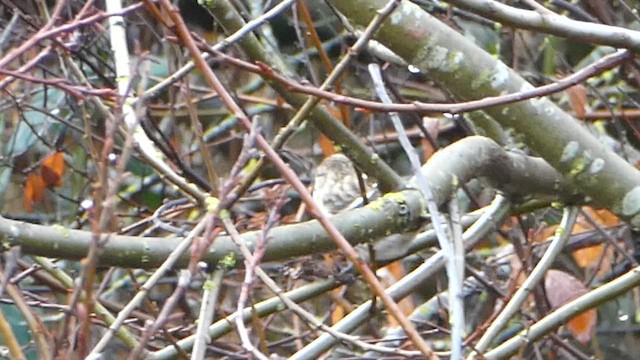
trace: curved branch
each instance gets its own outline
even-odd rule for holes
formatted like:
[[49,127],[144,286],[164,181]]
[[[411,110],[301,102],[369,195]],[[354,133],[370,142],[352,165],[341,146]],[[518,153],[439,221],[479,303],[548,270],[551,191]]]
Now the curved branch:
[[506,151],[491,139],[479,136],[472,136],[463,139],[435,153],[423,167],[422,170],[434,192],[435,201],[440,205],[457,189],[459,183],[463,183],[474,178],[479,178],[487,182],[493,187],[515,196],[533,195],[546,196],[560,196],[566,200],[571,200],[577,194],[548,163],[541,158],[528,156],[523,154]]
[[395,103],[387,104],[373,100],[368,100],[337,93],[310,85],[306,85],[278,73],[266,65],[259,63],[255,65],[222,53],[212,51],[203,47],[204,51],[209,51],[219,60],[281,83],[291,91],[310,95],[332,101],[336,103],[365,108],[370,111],[379,112],[416,112],[420,113],[441,112],[447,112],[453,114],[458,114],[485,109],[489,107],[509,104],[552,94],[566,89],[633,59],[633,53],[627,50],[620,50],[606,56],[566,77],[545,85],[512,93],[485,97],[480,99],[454,103],[426,103],[419,101],[413,101],[409,103]]
[[[436,153],[422,169],[439,205],[447,199],[455,189],[455,181],[466,182],[479,176],[495,186],[508,192],[524,188],[530,193],[566,198],[570,189],[557,172],[542,159],[504,151],[499,145],[487,138],[473,136],[462,140]],[[419,192],[415,190],[406,190],[389,194],[363,207],[334,216],[331,220],[341,233],[354,245],[381,238],[392,233],[402,233],[417,229],[424,221],[423,217],[424,205]],[[80,259],[86,256],[93,234],[88,231],[66,229],[61,226],[46,226],[30,224],[0,217],[0,234],[5,247],[20,246],[24,254],[71,259]],[[154,268],[160,265],[180,242],[182,238],[161,238],[103,234],[103,239],[109,239],[99,260],[101,265],[141,268]],[[335,249],[335,244],[317,220],[273,228],[264,261],[276,261]],[[229,256],[239,264],[242,257],[239,251],[228,236],[219,236],[201,260],[214,265]],[[257,231],[242,234],[251,249],[260,235]],[[189,260],[189,254],[185,252],[175,266],[185,266]]]
[[590,22],[579,21],[551,13],[542,13],[535,11],[520,9],[490,0],[447,0],[448,3],[501,23],[519,28],[538,31],[563,37],[578,41],[610,46],[620,48],[627,48],[637,53],[640,49],[640,32],[624,28]]
[[[421,216],[422,207],[418,191],[406,190],[377,200],[365,207],[351,211],[332,218],[333,222],[344,236],[353,244],[365,242],[395,232],[402,232],[417,228],[423,221]],[[26,223],[0,217],[0,233],[3,237],[3,246],[20,246],[24,254],[71,259],[81,259],[85,257],[93,236],[90,231],[70,230],[60,226],[45,226]],[[101,265],[140,268],[154,268],[159,266],[180,242],[182,238],[137,237],[133,236],[103,234],[101,238],[107,242],[99,261]],[[265,256],[264,261],[275,261],[335,249],[335,244],[318,221],[313,220],[304,223],[280,226],[272,230],[271,237]],[[242,257],[239,251],[228,236],[219,236],[201,260],[211,264],[215,264],[229,256],[236,260],[236,264],[242,265]],[[245,241],[252,249],[260,235],[260,231],[251,231],[243,234]],[[190,254],[185,252],[175,266],[187,266]]]
[[[514,129],[513,133],[531,149],[564,175],[568,181],[597,204],[608,208],[635,226],[640,226],[640,172],[605,146],[575,119],[546,98],[528,100],[506,106],[497,106],[484,110],[506,129]],[[459,100],[467,100],[519,92],[533,87],[520,75],[452,29],[411,2],[403,2],[379,30],[376,38],[451,93]],[[375,10],[384,0],[351,0],[330,2],[353,22],[359,25],[366,24],[375,14]]]

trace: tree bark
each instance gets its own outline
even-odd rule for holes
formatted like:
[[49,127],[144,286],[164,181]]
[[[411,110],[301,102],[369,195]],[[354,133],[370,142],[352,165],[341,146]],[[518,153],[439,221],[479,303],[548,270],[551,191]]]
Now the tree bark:
[[[640,226],[640,172],[602,144],[579,122],[546,98],[528,100],[513,104],[489,108],[485,111],[505,128],[513,130],[519,140],[544,159],[562,174],[570,184],[585,194],[585,201],[593,200],[596,204],[610,209],[636,227]],[[451,28],[409,1],[403,1],[379,30],[375,38],[432,79],[460,100],[470,100],[528,90],[533,87],[514,71]],[[387,0],[331,0],[330,2],[356,26],[365,26],[380,8],[386,4]]]

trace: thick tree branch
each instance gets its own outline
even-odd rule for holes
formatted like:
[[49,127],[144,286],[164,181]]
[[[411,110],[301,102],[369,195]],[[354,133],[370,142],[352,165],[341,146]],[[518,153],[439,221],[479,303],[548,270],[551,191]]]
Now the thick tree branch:
[[[523,188],[530,194],[564,197],[571,193],[570,189],[555,170],[541,159],[505,151],[493,141],[482,137],[469,137],[439,151],[422,169],[439,206],[456,190],[456,179],[461,184],[479,176],[497,187],[519,195]],[[392,193],[363,207],[334,216],[332,222],[351,244],[365,243],[395,233],[402,233],[417,229],[425,220],[422,216],[425,206],[418,191],[406,190],[398,193]],[[20,246],[24,254],[70,259],[80,259],[85,257],[93,235],[88,231],[66,229],[60,226],[46,226],[30,224],[0,217],[0,231],[4,247]],[[111,235],[99,260],[100,265],[140,268],[154,268],[159,266],[180,242],[182,238],[160,238]],[[264,261],[276,261],[335,249],[335,244],[316,220],[303,223],[281,226],[273,229]],[[229,237],[220,235],[201,260],[214,265],[228,256],[236,259],[236,263],[241,264],[242,256]],[[259,236],[260,232],[248,232],[243,234],[244,240],[252,250]],[[185,267],[189,260],[189,254],[185,252],[175,266]],[[412,251],[418,250],[411,246],[407,246]]]
[[[640,226],[640,172],[603,145],[576,120],[546,98],[524,101],[506,106],[493,107],[485,110],[506,129],[513,129],[515,134],[534,151],[565,176],[568,181],[587,196],[586,200],[594,200],[597,204],[608,208],[635,226]],[[460,100],[468,100],[517,92],[534,88],[514,71],[452,29],[411,2],[403,2],[379,30],[376,38],[410,63],[418,68]],[[331,1],[349,20],[360,26],[367,23],[375,13],[375,9],[383,4],[383,0],[350,0],[346,1]]]

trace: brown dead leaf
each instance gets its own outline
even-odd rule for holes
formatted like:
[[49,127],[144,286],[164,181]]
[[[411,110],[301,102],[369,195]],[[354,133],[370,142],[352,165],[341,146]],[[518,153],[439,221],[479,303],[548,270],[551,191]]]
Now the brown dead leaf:
[[65,169],[65,164],[63,154],[62,152],[55,152],[44,159],[40,167],[40,173],[42,178],[47,186],[53,186],[58,187],[62,185],[62,177],[64,173]]
[[566,94],[567,93],[570,105],[573,111],[579,119],[584,119],[586,114],[587,102],[587,91],[583,84],[578,84],[565,90]]
[[[550,305],[555,309],[562,306],[589,291],[582,282],[569,274],[559,270],[551,270],[547,271],[544,284],[546,295]],[[578,341],[584,344],[588,343],[595,328],[597,320],[597,311],[594,309],[590,309],[572,318],[566,324],[567,328]]]
[[38,172],[32,172],[28,174],[25,184],[23,199],[23,203],[24,207],[27,212],[33,212],[35,204],[39,202],[43,199],[46,187],[46,184]]

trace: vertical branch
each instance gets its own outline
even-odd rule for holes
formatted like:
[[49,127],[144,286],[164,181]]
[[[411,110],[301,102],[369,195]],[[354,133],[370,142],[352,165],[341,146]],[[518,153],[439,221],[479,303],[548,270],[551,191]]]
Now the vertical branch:
[[207,274],[207,278],[203,286],[202,302],[198,319],[194,345],[191,357],[192,360],[199,360],[204,359],[207,346],[211,340],[207,332],[215,313],[217,299],[222,285],[222,281],[225,271],[221,269],[217,269],[211,273]]
[[[448,236],[451,232],[445,217],[438,211],[438,205],[426,179],[422,171],[420,160],[407,135],[398,113],[392,112],[389,115],[401,145],[410,162],[414,177],[415,183],[427,202],[427,205],[438,240],[440,247],[445,255],[446,261],[446,270],[449,280],[450,304],[450,308],[455,308],[451,305],[457,302],[456,311],[464,308],[458,304],[462,301],[460,297],[462,286],[456,283],[457,279],[462,279],[463,275],[458,273],[457,268],[454,263],[455,255],[453,245],[453,240]],[[392,101],[387,93],[384,84],[380,68],[377,64],[371,63],[368,67],[374,86],[376,93],[383,103],[391,105]],[[462,318],[456,318],[464,313],[449,311],[452,318],[452,359],[456,359],[460,358],[459,349],[461,349],[462,328],[459,327],[463,322]]]

